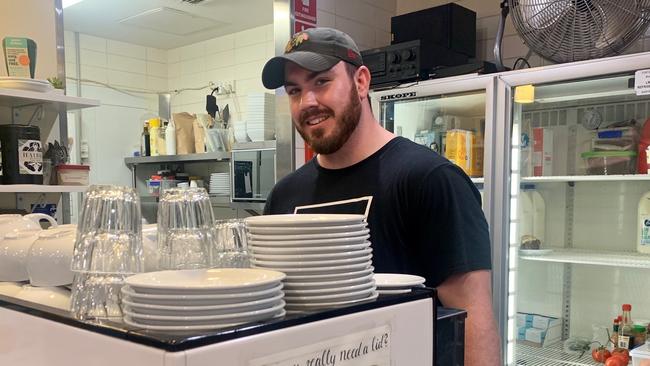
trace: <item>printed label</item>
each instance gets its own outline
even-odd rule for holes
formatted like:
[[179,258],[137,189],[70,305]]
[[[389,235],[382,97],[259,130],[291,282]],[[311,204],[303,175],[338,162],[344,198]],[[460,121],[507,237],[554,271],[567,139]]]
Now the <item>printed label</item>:
[[641,220],[640,224],[642,225],[641,230],[640,240],[640,244],[645,245],[650,245],[650,216],[641,216]]
[[635,72],[635,91],[636,95],[650,95],[650,70],[640,70]]
[[43,163],[41,142],[38,140],[25,140],[19,139],[18,144],[19,174],[30,175],[43,175]]
[[621,348],[625,349],[629,349],[629,346],[631,343],[632,338],[628,336],[620,336],[619,334],[618,341],[618,347]]
[[5,51],[7,67],[9,76],[22,77],[30,77],[30,60],[28,54],[28,49],[27,40],[23,38],[5,38]]
[[248,363],[249,366],[349,366],[391,366],[391,333],[390,326],[386,325],[380,327],[324,341],[253,360]]

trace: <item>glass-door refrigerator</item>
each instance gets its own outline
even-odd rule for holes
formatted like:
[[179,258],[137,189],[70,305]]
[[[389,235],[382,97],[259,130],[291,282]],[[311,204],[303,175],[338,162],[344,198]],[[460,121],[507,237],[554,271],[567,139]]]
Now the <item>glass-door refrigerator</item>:
[[[460,166],[471,178],[481,193],[484,212],[490,227],[494,227],[495,211],[494,203],[495,172],[503,169],[495,159],[495,147],[503,144],[504,136],[495,135],[495,93],[496,79],[495,75],[470,74],[462,76],[431,80],[401,85],[390,89],[372,92],[370,96],[375,117],[388,130],[425,146],[441,154]],[[503,245],[492,245],[493,268],[502,267]],[[496,309],[504,295],[495,293],[493,302]],[[491,231],[491,243],[498,243],[503,240],[492,235],[499,232]]]
[[[510,72],[498,76],[495,134],[507,137],[497,154],[498,165],[506,167],[502,172],[495,172],[494,183],[502,192],[497,192],[494,207],[502,207],[502,212],[495,212],[494,229],[505,247],[494,287],[504,294],[498,311],[503,333],[506,365],[596,365],[590,350],[600,344],[613,348],[608,339],[618,338],[619,346],[633,347],[645,342],[650,313],[650,183],[646,153],[650,140],[650,96],[648,88],[650,77],[650,54],[646,53]],[[620,324],[617,338],[614,324],[625,304],[631,305],[631,324]]]

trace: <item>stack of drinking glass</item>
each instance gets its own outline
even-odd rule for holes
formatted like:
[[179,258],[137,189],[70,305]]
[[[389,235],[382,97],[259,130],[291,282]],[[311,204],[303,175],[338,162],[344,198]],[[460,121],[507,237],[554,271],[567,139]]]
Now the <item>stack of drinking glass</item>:
[[250,268],[250,254],[248,251],[246,228],[244,221],[241,219],[231,219],[229,220],[218,220],[215,222],[216,240],[216,245],[215,260],[212,266],[222,268]]
[[143,256],[140,202],[139,198],[132,188],[113,186],[91,186],[84,196],[71,267],[75,274],[72,286],[71,307],[72,314],[77,318],[83,320],[98,318],[122,318],[119,293],[126,277],[143,271]]
[[334,308],[373,300],[378,296],[373,278],[372,257],[368,231],[363,215],[340,215],[300,214],[298,215],[276,215],[249,217],[245,219],[249,236],[248,244],[252,254],[252,267],[284,271],[287,275],[284,281],[286,307],[289,312],[306,312],[318,309]]

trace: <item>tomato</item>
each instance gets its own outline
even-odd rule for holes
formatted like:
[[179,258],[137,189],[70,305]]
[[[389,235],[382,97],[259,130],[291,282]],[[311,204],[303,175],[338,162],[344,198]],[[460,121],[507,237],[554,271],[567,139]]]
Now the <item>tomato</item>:
[[605,347],[601,346],[592,350],[592,358],[597,362],[604,363],[611,355],[611,354]]
[[628,362],[622,357],[618,356],[612,356],[605,361],[605,366],[627,366]]
[[611,356],[614,357],[620,358],[626,363],[624,364],[628,364],[630,360],[630,357],[624,353],[618,353]]
[[612,355],[623,354],[629,358],[629,351],[628,349],[620,348],[616,348],[611,351]]

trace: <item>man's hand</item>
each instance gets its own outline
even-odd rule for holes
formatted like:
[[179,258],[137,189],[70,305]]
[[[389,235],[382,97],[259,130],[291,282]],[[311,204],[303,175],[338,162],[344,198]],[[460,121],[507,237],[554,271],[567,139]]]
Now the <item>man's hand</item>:
[[454,308],[466,310],[468,314],[465,330],[465,366],[502,366],[501,357],[500,340],[497,329],[492,308],[491,285],[491,271],[481,270],[451,276],[437,287],[438,297],[444,306]]

